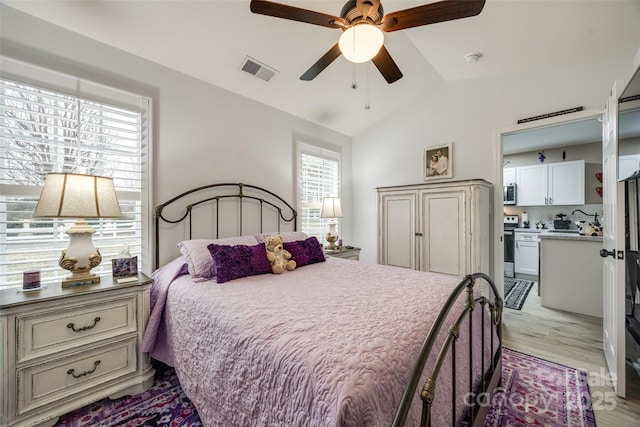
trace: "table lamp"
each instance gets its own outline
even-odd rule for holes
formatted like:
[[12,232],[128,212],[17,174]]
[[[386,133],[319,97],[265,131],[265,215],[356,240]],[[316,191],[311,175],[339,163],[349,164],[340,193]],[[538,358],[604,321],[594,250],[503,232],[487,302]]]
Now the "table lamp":
[[341,202],[339,197],[324,197],[321,213],[321,218],[330,218],[328,225],[329,225],[329,230],[326,236],[326,239],[329,243],[328,250],[334,250],[338,248],[335,243],[338,239],[338,235],[336,227],[337,225],[336,218],[342,218]]
[[89,271],[99,265],[102,259],[98,249],[94,245],[91,239],[96,230],[86,222],[86,218],[117,218],[122,216],[112,178],[70,173],[49,173],[46,177],[42,192],[33,215],[34,218],[76,218],[75,224],[66,230],[70,240],[68,248],[62,252],[59,262],[59,266],[73,274],[61,283],[63,288],[81,284],[94,284],[100,282],[100,276],[94,274]]

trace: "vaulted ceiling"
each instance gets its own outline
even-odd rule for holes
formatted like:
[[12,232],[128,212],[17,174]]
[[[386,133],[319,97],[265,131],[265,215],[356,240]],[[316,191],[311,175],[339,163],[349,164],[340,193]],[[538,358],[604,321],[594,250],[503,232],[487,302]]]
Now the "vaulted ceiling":
[[[398,31],[385,34],[385,45],[404,75],[399,81],[389,85],[370,62],[354,65],[341,56],[312,81],[302,81],[298,78],[338,40],[342,30],[323,27],[250,13],[249,1],[182,0],[164,1],[20,1],[4,0],[5,4],[78,33],[348,135],[353,136],[436,87],[459,79],[474,79],[578,64],[631,59],[640,47],[640,1],[582,1],[489,0],[479,16]],[[277,70],[275,77],[268,83],[240,70],[246,55]],[[344,1],[283,1],[285,4],[338,16]],[[431,2],[427,0],[382,0],[385,14]],[[465,62],[465,54],[480,52],[483,56],[475,63]]]

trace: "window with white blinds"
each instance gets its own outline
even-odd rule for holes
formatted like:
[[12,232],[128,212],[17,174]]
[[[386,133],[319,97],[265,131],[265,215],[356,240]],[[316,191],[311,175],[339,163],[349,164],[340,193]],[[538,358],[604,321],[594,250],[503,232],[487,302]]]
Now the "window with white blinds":
[[325,236],[328,230],[328,218],[320,218],[323,199],[330,196],[340,196],[341,191],[341,157],[340,152],[326,149],[303,143],[298,143],[298,201],[300,224],[300,230],[311,236],[316,236],[320,242],[324,243]]
[[0,288],[21,286],[23,271],[40,270],[43,283],[59,282],[69,274],[57,265],[62,250],[67,248],[69,239],[64,230],[72,223],[65,219],[33,219],[32,215],[38,200],[46,174],[50,172],[70,172],[113,177],[123,216],[117,219],[100,219],[87,221],[97,230],[92,239],[103,257],[102,263],[92,271],[101,274],[111,271],[111,261],[125,245],[141,262],[143,181],[146,159],[148,100],[140,96],[138,108],[125,108],[120,105],[111,105],[102,98],[100,102],[0,77]]

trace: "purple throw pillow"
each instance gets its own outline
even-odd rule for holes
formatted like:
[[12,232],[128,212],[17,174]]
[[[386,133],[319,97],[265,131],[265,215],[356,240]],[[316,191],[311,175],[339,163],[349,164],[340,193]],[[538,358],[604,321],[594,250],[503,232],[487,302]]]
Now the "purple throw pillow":
[[231,246],[225,245],[209,244],[208,247],[212,257],[214,266],[214,270],[217,283],[222,283],[239,278],[254,275],[262,274],[271,272],[271,267],[266,254],[265,244],[258,244],[254,246],[240,245]]
[[303,240],[292,242],[283,242],[284,249],[290,252],[292,256],[291,259],[295,261],[297,267],[320,262],[326,261],[322,246],[317,239],[317,238],[313,236]]

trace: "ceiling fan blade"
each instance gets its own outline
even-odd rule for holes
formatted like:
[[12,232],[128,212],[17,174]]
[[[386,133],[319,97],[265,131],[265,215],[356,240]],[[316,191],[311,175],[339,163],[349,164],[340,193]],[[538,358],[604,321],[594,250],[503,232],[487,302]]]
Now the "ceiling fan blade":
[[314,64],[300,77],[301,80],[308,81],[312,80],[324,70],[328,66],[336,59],[342,54],[339,48],[338,44],[336,44],[326,53]]
[[372,60],[374,64],[389,84],[393,83],[403,77],[403,75],[397,65],[394,61],[386,48],[382,46],[379,52]]
[[389,13],[383,17],[381,27],[385,32],[389,32],[446,21],[469,17],[478,15],[482,10],[485,4],[485,0],[445,0],[408,9]]
[[343,18],[291,6],[262,0],[252,0],[250,4],[250,9],[253,13],[276,17],[291,20],[332,28],[341,28],[345,26],[346,22]]

